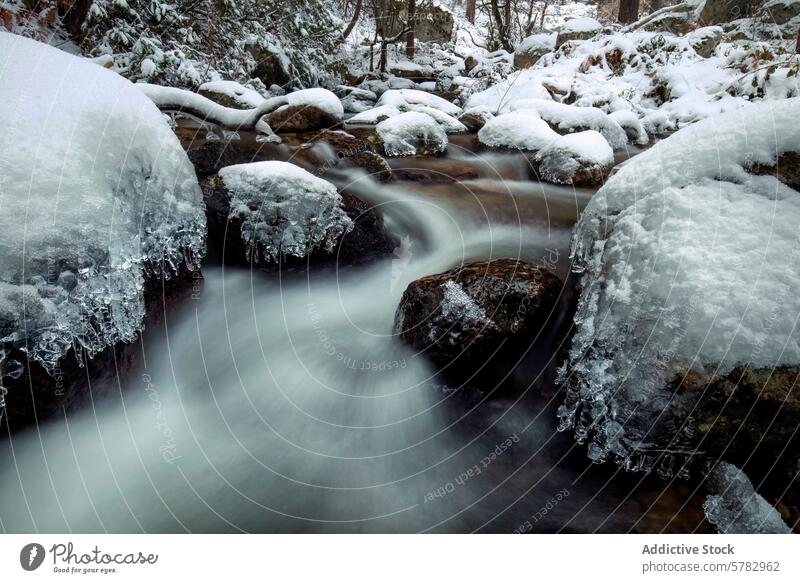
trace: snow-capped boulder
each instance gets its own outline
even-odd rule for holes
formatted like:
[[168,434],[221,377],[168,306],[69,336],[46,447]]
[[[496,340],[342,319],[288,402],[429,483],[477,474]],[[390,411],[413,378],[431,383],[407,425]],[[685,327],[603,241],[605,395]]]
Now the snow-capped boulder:
[[589,130],[559,137],[530,157],[532,169],[540,179],[558,184],[568,184],[576,186],[591,186],[601,184],[612,168],[614,163],[613,151],[603,136],[598,132]]
[[246,87],[235,81],[216,80],[202,84],[198,89],[199,94],[225,107],[240,109],[250,109],[259,107],[265,100],[263,96],[253,89]]
[[555,42],[555,48],[561,47],[565,42],[590,39],[602,31],[602,26],[600,22],[590,17],[582,17],[572,19],[567,21],[558,32]]
[[641,145],[646,144],[650,141],[644,126],[636,114],[630,110],[626,109],[621,109],[609,114],[609,118],[618,124],[625,131],[629,141]]
[[627,143],[627,134],[614,119],[600,109],[593,107],[581,107],[560,103],[552,100],[532,99],[515,101],[512,105],[512,109],[516,111],[534,111],[558,133],[563,134],[593,130],[600,133],[614,150],[624,147]]
[[339,86],[338,89],[346,94],[341,100],[344,111],[352,113],[360,113],[373,108],[378,98],[374,92],[369,90],[355,87]]
[[[757,174],[751,170],[773,167],[787,154],[800,151],[800,129],[794,121],[800,114],[800,98],[759,103],[700,122],[683,129],[621,166],[585,208],[573,238],[575,266],[584,273],[570,356],[563,377],[567,384],[567,397],[559,412],[562,429],[573,429],[578,441],[589,441],[589,456],[598,461],[611,457],[632,470],[656,467],[665,475],[688,472],[688,463],[699,451],[720,455],[727,423],[715,423],[712,404],[730,385],[708,377],[727,377],[741,367],[767,378],[775,368],[800,366],[800,336],[794,323],[800,312],[800,247],[796,230],[800,215],[800,194],[780,181],[781,175]],[[753,415],[753,431],[762,433],[758,458],[771,466],[780,456],[797,455],[797,446],[780,438],[787,426],[796,427],[796,414],[776,404],[792,390],[794,375],[781,375],[769,391],[753,391],[754,406],[773,413],[774,420],[760,426]],[[752,433],[747,440],[739,454],[752,454]],[[718,416],[725,416],[727,399],[719,399]],[[727,455],[736,455],[737,447],[726,447]],[[693,415],[699,405],[704,421]]]
[[533,111],[521,111],[502,114],[487,121],[478,133],[478,138],[481,143],[487,146],[494,147],[509,148],[532,151],[537,151],[549,145],[559,137],[557,133]]
[[495,353],[503,346],[503,357],[517,357],[544,333],[545,327],[554,326],[557,319],[556,307],[562,290],[562,283],[557,276],[545,268],[514,259],[498,259],[468,264],[444,273],[424,277],[411,283],[405,291],[395,315],[395,329],[402,341],[425,355],[447,375],[460,380],[468,378],[481,368],[489,372],[500,355]]
[[493,113],[489,109],[484,106],[478,106],[467,110],[458,117],[458,121],[462,123],[466,127],[468,131],[475,132],[479,131],[488,121],[494,117]]
[[375,130],[383,145],[383,149],[387,156],[402,156],[418,154],[436,154],[445,150],[448,143],[446,132],[431,116],[421,112],[409,111],[382,121],[376,125]]
[[699,56],[706,58],[710,57],[724,37],[724,32],[722,28],[718,26],[709,26],[696,29],[687,35],[687,39],[692,47]]
[[669,8],[662,12],[654,13],[631,25],[632,29],[637,28],[645,31],[654,32],[670,33],[676,35],[684,35],[695,29],[697,25],[695,15],[692,10],[681,9],[681,6],[669,7]]
[[720,534],[788,534],[792,531],[783,520],[779,512],[757,493],[748,477],[737,466],[724,462],[716,462],[709,470],[706,481],[706,488],[713,493],[707,497],[703,507],[707,520],[715,526]]
[[401,110],[411,110],[415,105],[431,107],[451,116],[457,116],[462,113],[462,109],[443,98],[427,92],[415,89],[392,89],[383,93],[377,103],[378,106],[392,106]]
[[392,105],[381,105],[356,114],[349,118],[346,122],[346,126],[369,125],[375,125],[383,121],[401,113],[399,109]]
[[312,131],[336,126],[341,122],[344,112],[342,104],[336,95],[327,89],[319,88],[313,88],[293,92],[285,95],[287,104],[280,107],[266,116],[267,121],[276,133]]
[[144,291],[155,274],[197,269],[205,248],[205,223],[201,193],[192,167],[179,142],[157,107],[126,79],[89,61],[25,38],[0,32],[0,203],[0,340],[26,351],[29,359],[52,373],[71,348],[83,349],[91,356],[114,344],[135,340],[144,318]]
[[532,66],[544,55],[556,49],[556,33],[538,33],[525,38],[514,51],[514,58],[513,63],[515,67],[519,69],[528,68]]
[[334,185],[290,163],[277,161],[265,161],[225,167],[218,172],[218,179],[207,183],[214,189],[205,196],[210,208],[216,211],[211,229],[238,231],[247,259],[256,262],[274,263],[283,258],[304,258],[316,252],[330,253],[346,233],[352,229],[352,222],[342,208],[342,199]]
[[614,163],[613,151],[603,135],[598,132],[589,130],[560,136],[550,125],[540,118],[535,110],[522,110],[501,115],[489,120],[478,133],[478,141],[486,146],[517,149],[525,151],[529,161],[533,178],[561,184],[569,184],[578,186],[600,185],[610,171]]

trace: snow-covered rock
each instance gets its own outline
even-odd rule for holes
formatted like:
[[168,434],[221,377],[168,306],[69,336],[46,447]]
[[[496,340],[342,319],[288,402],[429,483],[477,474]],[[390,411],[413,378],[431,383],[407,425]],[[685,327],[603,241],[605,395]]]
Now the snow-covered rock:
[[365,89],[339,85],[338,90],[346,93],[341,100],[344,111],[352,113],[360,113],[373,108],[378,98],[376,94],[372,91]]
[[559,47],[568,41],[585,40],[591,38],[602,31],[602,25],[596,19],[589,17],[582,17],[569,20],[563,25],[559,31],[554,46]]
[[613,166],[614,160],[613,151],[603,136],[596,131],[588,130],[559,137],[535,154],[532,160],[534,169],[539,178],[549,182],[579,186],[597,185],[603,181]]
[[540,118],[536,112],[526,111],[520,111],[503,114],[488,120],[478,133],[478,138],[481,143],[488,146],[510,148],[533,151],[537,151],[549,145],[560,137],[546,122]]
[[721,26],[709,26],[696,29],[687,35],[687,39],[692,47],[698,55],[704,58],[710,58],[722,40],[724,36],[724,32]]
[[714,525],[720,534],[789,534],[791,530],[782,519],[780,513],[755,491],[750,480],[738,467],[725,462],[716,462],[707,476],[706,487],[714,493],[708,496],[703,506],[704,511],[709,522]]
[[401,113],[399,109],[392,105],[383,105],[371,108],[352,116],[346,121],[346,125],[374,125]]
[[640,145],[649,143],[649,138],[644,126],[635,113],[629,110],[623,109],[612,112],[608,117],[618,124],[626,133],[629,141]]
[[331,252],[344,235],[353,228],[353,223],[341,207],[342,199],[334,185],[292,164],[278,161],[265,161],[224,167],[218,174],[229,196],[229,220],[239,225],[248,256],[256,261],[276,262],[282,257],[305,257],[317,251]]
[[375,130],[382,141],[385,153],[389,156],[402,156],[426,153],[439,153],[446,149],[448,142],[446,133],[439,123],[430,116],[421,112],[410,111],[396,115],[377,124]]
[[389,90],[383,93],[377,103],[378,106],[386,105],[393,106],[399,109],[410,109],[409,106],[419,105],[433,108],[452,116],[457,116],[462,113],[462,109],[445,99],[430,93],[414,89],[400,89],[398,90]]
[[329,90],[322,88],[313,88],[292,92],[285,95],[286,103],[267,115],[267,122],[277,133],[310,131],[332,127],[341,122],[344,112],[342,104],[337,96]]
[[543,327],[555,328],[558,324],[555,309],[562,290],[562,283],[557,276],[545,268],[514,259],[495,260],[471,263],[447,272],[421,278],[409,284],[403,295],[395,315],[395,329],[402,341],[420,351],[449,377],[460,382],[482,373],[491,375],[501,358],[510,358],[516,362],[520,354],[530,347],[530,341],[543,333]]
[[205,246],[205,223],[201,193],[193,170],[178,140],[157,108],[132,83],[103,67],[34,41],[0,31],[0,208],[0,341],[21,347],[51,373],[72,346],[85,349],[90,356],[115,343],[133,341],[144,318],[143,290],[149,273],[197,267]]
[[531,67],[544,55],[556,49],[556,33],[539,33],[527,37],[517,46],[514,52],[514,58],[513,62],[515,67],[521,69]]
[[[572,346],[563,377],[568,389],[565,403],[559,410],[562,429],[574,429],[578,441],[589,441],[589,456],[598,461],[612,456],[629,468],[650,468],[657,460],[664,475],[686,471],[680,465],[695,453],[699,433],[689,416],[705,387],[676,392],[676,385],[696,386],[690,379],[704,374],[725,375],[737,366],[757,370],[800,365],[800,337],[794,324],[800,311],[800,244],[796,226],[800,220],[800,195],[768,173],[787,153],[800,151],[800,129],[794,121],[800,113],[800,97],[787,100],[760,103],[697,123],[678,132],[621,166],[585,208],[572,240],[576,269],[584,272]],[[713,422],[704,432],[715,431]]]
[[257,108],[264,102],[265,98],[255,90],[244,86],[235,81],[217,80],[204,83],[198,89],[198,93],[225,107],[230,107],[240,109],[248,109]]
[[777,25],[783,25],[800,15],[800,0],[770,0],[764,4],[762,11],[767,13],[768,17]]
[[480,130],[494,116],[490,110],[484,106],[478,106],[469,109],[460,115],[458,119],[469,131],[476,132]]
[[596,131],[589,130],[563,135],[559,134],[532,109],[523,110],[504,114],[488,120],[478,133],[478,140],[483,144],[491,147],[512,148],[529,152],[528,158],[535,178],[561,184],[586,185],[600,184],[608,174],[614,162],[613,150],[603,135]]
[[581,107],[568,105],[551,100],[531,99],[518,101],[512,104],[512,109],[518,111],[530,110],[534,111],[558,133],[567,134],[578,131],[593,130],[602,134],[612,148],[617,149],[624,147],[627,143],[627,135],[620,125],[600,109],[593,107]]

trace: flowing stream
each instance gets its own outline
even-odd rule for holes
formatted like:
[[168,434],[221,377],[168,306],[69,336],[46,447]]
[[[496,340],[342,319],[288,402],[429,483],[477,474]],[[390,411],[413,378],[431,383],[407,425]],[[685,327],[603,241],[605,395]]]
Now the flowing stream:
[[[686,504],[688,486],[619,473],[613,466],[592,466],[570,436],[555,432],[555,409],[560,397],[544,398],[534,387],[536,381],[551,382],[552,355],[532,355],[513,375],[520,392],[513,397],[497,397],[491,387],[468,397],[442,384],[425,358],[405,348],[393,334],[394,311],[408,282],[478,258],[520,257],[535,263],[545,260],[564,278],[569,272],[567,253],[570,230],[592,192],[529,181],[523,159],[510,154],[478,155],[456,142],[444,158],[393,160],[394,171],[403,173],[404,182],[381,186],[353,171],[334,169],[329,178],[377,207],[401,243],[393,256],[364,267],[274,273],[212,265],[203,268],[204,281],[164,322],[143,333],[139,366],[105,397],[78,411],[0,441],[0,528],[5,531],[221,532],[501,532],[684,531],[702,524],[698,503]],[[470,176],[458,183],[430,178],[456,170]]]

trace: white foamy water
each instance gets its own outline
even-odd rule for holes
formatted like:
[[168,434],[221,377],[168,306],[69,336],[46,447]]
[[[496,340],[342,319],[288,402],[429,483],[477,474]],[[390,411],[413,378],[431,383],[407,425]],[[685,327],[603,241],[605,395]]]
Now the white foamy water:
[[[70,417],[50,420],[0,443],[0,527],[6,531],[260,531],[265,532],[514,530],[561,491],[570,490],[536,530],[611,528],[621,519],[612,512],[621,497],[610,503],[593,497],[604,483],[580,477],[580,471],[564,463],[565,437],[554,433],[554,413],[525,398],[464,400],[439,385],[429,364],[398,342],[392,331],[395,309],[407,284],[420,276],[443,271],[471,258],[522,257],[535,262],[556,249],[566,261],[569,230],[482,222],[441,197],[433,198],[360,180],[349,188],[379,208],[402,242],[393,256],[370,266],[304,274],[274,273],[225,268],[206,268],[203,292],[186,301],[167,328],[147,333],[142,346],[148,361],[111,396]],[[534,370],[521,372],[522,389],[539,374]],[[640,516],[630,508],[624,523],[629,528]]]

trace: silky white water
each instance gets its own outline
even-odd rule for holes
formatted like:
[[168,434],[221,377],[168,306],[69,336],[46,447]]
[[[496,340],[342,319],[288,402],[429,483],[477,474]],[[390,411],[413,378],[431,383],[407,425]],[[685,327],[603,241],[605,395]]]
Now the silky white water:
[[[582,529],[589,523],[610,529],[616,520],[609,506],[571,484],[580,473],[564,461],[565,436],[554,433],[554,414],[525,398],[537,372],[520,371],[520,399],[494,399],[488,386],[484,396],[466,401],[436,379],[426,361],[403,346],[392,333],[394,313],[406,285],[418,277],[443,271],[471,259],[519,257],[535,262],[554,251],[566,260],[569,230],[497,223],[465,212],[441,197],[431,198],[346,175],[339,182],[380,209],[400,242],[394,256],[366,267],[296,273],[205,267],[205,285],[184,302],[167,327],[146,333],[142,342],[143,365],[108,396],[81,412],[50,420],[0,442],[0,526],[4,531],[139,532],[224,531],[297,532],[513,530],[552,497],[569,488],[571,493],[537,530]],[[576,205],[574,201],[560,193],[553,204]]]

